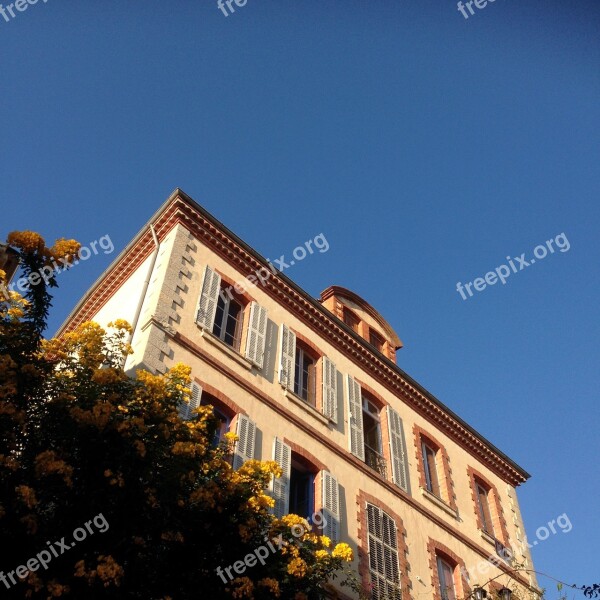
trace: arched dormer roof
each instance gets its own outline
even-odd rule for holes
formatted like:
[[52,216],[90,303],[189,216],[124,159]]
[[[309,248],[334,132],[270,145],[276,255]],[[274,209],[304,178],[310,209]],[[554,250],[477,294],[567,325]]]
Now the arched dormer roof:
[[367,330],[374,330],[388,342],[391,351],[395,352],[404,345],[397,334],[391,326],[378,311],[362,298],[355,293],[343,287],[333,285],[321,292],[320,299],[321,303],[340,319],[344,321],[344,310],[348,309],[357,317],[362,321],[366,322],[366,327],[362,322],[358,333],[368,341]]

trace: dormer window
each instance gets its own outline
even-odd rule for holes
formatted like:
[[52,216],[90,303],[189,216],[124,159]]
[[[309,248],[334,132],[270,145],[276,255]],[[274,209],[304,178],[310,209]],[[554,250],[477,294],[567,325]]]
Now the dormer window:
[[385,340],[377,332],[370,328],[369,337],[369,341],[379,352],[384,353],[385,345]]
[[344,321],[354,332],[359,333],[359,329],[360,319],[352,312],[346,308],[345,308],[343,313]]

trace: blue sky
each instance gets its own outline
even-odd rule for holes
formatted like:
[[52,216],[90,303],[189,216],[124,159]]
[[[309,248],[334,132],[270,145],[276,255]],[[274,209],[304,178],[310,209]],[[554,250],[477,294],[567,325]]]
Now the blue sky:
[[[108,234],[120,251],[176,186],[182,188],[263,255],[275,258],[323,232],[331,249],[295,265],[286,273],[314,296],[333,283],[348,287],[373,304],[394,326],[405,344],[398,357],[400,366],[534,475],[519,494],[531,541],[537,528],[566,512],[574,528],[567,534],[558,532],[533,548],[536,568],[568,582],[592,583],[598,580],[596,541],[600,535],[598,466],[599,322],[599,246],[600,4],[590,1],[495,0],[465,21],[452,0],[393,1],[251,0],[226,18],[212,1],[50,2],[33,5],[7,23],[0,17],[0,175],[2,199],[2,236],[14,229],[35,229],[47,237],[71,236],[86,244]],[[478,278],[563,232],[571,245],[567,252],[558,251],[463,301],[455,286]],[[85,290],[110,262],[112,256],[99,255],[60,277],[50,329],[55,330]]]

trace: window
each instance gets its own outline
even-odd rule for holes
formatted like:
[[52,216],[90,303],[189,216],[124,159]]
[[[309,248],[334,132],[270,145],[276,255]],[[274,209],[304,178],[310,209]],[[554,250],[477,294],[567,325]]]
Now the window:
[[441,498],[436,459],[437,450],[435,450],[425,441],[421,442],[422,449],[423,465],[425,474],[426,488],[427,490],[439,498]]
[[384,351],[385,340],[376,332],[370,328],[369,337],[369,342],[379,351],[383,353]]
[[359,333],[359,328],[360,320],[356,315],[346,308],[344,308],[343,315],[343,320],[354,332]]
[[243,318],[243,309],[241,303],[230,295],[220,294],[218,298],[217,306],[212,333],[228,345],[239,351],[240,347]]
[[227,285],[216,271],[206,265],[203,278],[196,316],[196,322],[204,331],[208,331],[229,346],[240,352],[243,335],[244,313],[248,312],[248,325],[245,337],[245,357],[255,366],[262,370],[266,343],[267,311],[256,302],[248,300],[234,291],[235,286]]
[[309,466],[296,455],[292,452],[292,461],[290,475],[289,512],[307,518],[314,513],[314,482],[315,476]]
[[494,533],[489,503],[489,496],[490,490],[480,482],[476,480],[475,483],[475,487],[477,506],[481,522],[482,530],[489,535],[493,537]]
[[312,406],[316,406],[316,362],[308,352],[301,346],[297,344],[295,355],[294,393]]
[[386,478],[387,473],[386,462],[383,454],[381,430],[380,415],[380,410],[374,403],[364,396],[362,397],[363,409],[363,433],[364,439],[365,461],[368,465],[379,473],[382,477]]
[[[349,417],[348,438],[350,452],[375,470],[384,478],[388,479],[387,460],[390,460],[391,468],[390,473],[392,482],[409,494],[409,480],[408,457],[404,435],[403,422],[398,412],[389,406],[385,406],[385,412],[381,410],[378,404],[362,391],[360,384],[351,376],[347,374],[345,390]],[[382,440],[382,432],[381,417],[384,413],[386,417],[389,443],[384,451]]]
[[376,506],[367,503],[367,519],[369,567],[372,591],[371,600],[401,600],[400,571],[399,567],[396,523],[390,516]]
[[454,569],[442,557],[438,556],[437,559],[437,567],[440,590],[442,600],[456,600],[456,595],[454,583]]

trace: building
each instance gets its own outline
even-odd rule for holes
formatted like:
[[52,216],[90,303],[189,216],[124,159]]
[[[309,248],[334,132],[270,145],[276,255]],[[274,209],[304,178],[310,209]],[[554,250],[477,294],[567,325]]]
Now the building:
[[375,600],[428,598],[450,600],[465,598],[480,584],[493,591],[504,586],[525,590],[525,597],[538,598],[539,592],[533,573],[513,572],[516,562],[533,569],[515,489],[529,478],[527,473],[395,365],[395,352],[403,345],[396,333],[375,309],[353,292],[337,286],[326,289],[319,300],[312,298],[180,190],[176,190],[80,301],[61,328],[59,334],[91,319],[103,325],[119,317],[133,323],[132,354],[125,365],[129,371],[140,367],[161,373],[178,361],[192,366],[193,402],[213,405],[222,422],[222,431],[233,430],[239,435],[234,458],[234,468],[248,458],[275,459],[283,466],[284,477],[273,484],[277,512],[310,516],[322,510],[326,520],[325,533],[336,540],[349,542],[355,551],[357,571]]

